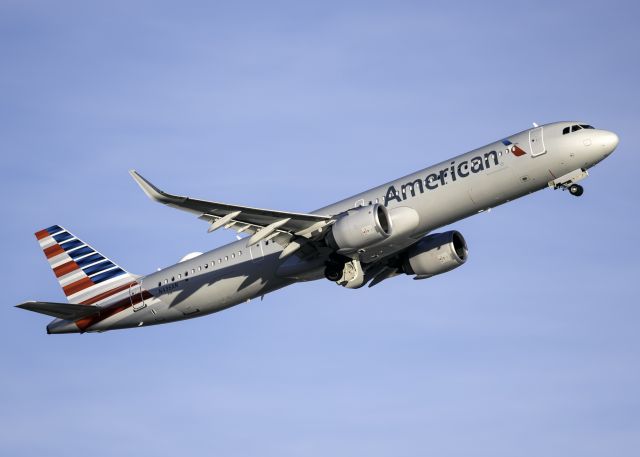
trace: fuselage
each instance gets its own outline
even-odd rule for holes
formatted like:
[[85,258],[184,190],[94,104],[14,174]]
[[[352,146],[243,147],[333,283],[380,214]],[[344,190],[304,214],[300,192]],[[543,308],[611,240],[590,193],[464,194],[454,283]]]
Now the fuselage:
[[[526,130],[319,209],[312,213],[334,215],[356,207],[379,203],[386,206],[391,215],[411,212],[415,220],[409,235],[392,236],[360,254],[360,260],[364,263],[377,261],[406,249],[426,234],[446,225],[545,188],[556,179],[573,171],[592,167],[612,153],[619,141],[613,132],[590,128],[571,128],[585,124],[577,122],[558,122]],[[307,262],[294,255],[280,260],[281,246],[273,241],[262,241],[248,248],[246,238],[231,243],[137,279],[137,284],[113,299],[131,300],[131,306],[108,317],[87,323],[82,329],[70,321],[56,320],[48,326],[49,333],[64,333],[82,331],[101,331],[171,322],[213,313],[258,297],[296,282],[322,278],[323,259]]]

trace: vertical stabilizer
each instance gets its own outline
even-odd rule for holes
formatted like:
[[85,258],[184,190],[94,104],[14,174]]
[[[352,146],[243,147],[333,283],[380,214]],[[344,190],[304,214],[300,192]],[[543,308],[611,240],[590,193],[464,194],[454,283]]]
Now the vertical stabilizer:
[[136,280],[136,276],[129,273],[63,228],[56,224],[48,228],[38,231],[35,235],[49,263],[52,270],[69,302],[75,304],[98,304],[117,293],[126,289]]

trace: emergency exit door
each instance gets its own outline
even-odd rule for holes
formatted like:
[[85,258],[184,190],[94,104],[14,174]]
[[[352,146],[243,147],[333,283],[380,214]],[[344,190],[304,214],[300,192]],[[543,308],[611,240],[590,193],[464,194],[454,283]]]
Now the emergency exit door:
[[146,307],[146,303],[144,302],[144,298],[142,294],[142,289],[141,284],[135,283],[130,286],[129,291],[129,296],[132,306],[134,312],[142,309]]

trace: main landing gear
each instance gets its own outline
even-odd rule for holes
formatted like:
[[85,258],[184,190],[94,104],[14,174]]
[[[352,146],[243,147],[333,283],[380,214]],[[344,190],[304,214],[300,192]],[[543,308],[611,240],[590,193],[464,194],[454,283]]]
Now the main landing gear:
[[568,188],[570,194],[577,197],[581,196],[584,192],[584,188],[580,185],[576,184],[571,184]]
[[360,262],[358,259],[353,259],[335,254],[330,257],[330,258],[326,264],[325,272],[325,277],[329,280],[336,283],[341,286],[348,288],[354,289],[364,286],[365,280],[364,271]]

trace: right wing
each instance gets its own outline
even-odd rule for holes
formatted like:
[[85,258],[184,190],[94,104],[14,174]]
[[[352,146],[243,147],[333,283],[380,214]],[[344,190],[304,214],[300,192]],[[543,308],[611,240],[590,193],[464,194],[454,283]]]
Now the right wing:
[[134,170],[130,170],[130,174],[145,193],[151,199],[169,206],[196,214],[199,218],[211,222],[209,232],[222,227],[234,229],[239,233],[247,233],[252,235],[249,239],[247,245],[252,245],[262,240],[273,240],[286,247],[281,256],[281,258],[295,251],[303,244],[310,240],[320,237],[324,232],[326,227],[335,221],[333,216],[302,213],[287,212],[249,207],[204,200],[170,194],[159,189]]
[[100,313],[102,309],[96,306],[65,303],[31,301],[16,305],[16,307],[58,318],[68,320],[76,320],[96,314]]

